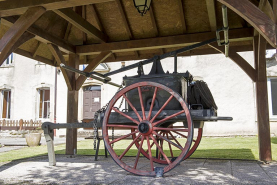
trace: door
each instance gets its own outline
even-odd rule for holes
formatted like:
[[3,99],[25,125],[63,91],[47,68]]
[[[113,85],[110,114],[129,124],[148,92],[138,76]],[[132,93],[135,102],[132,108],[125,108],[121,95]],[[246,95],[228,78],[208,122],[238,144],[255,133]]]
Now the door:
[[95,112],[101,108],[101,86],[86,86],[85,88],[84,86],[83,104],[83,119],[93,119]]

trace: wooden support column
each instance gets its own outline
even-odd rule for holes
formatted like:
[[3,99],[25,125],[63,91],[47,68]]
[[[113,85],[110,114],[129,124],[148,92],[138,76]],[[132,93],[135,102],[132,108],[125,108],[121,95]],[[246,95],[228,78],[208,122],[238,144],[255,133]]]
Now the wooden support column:
[[[71,81],[72,86],[72,90],[68,90],[67,105],[67,123],[77,123],[78,121],[78,91],[76,88],[76,81],[78,77],[78,74],[71,72],[67,74],[69,74],[69,78]],[[67,129],[66,132],[66,154],[69,155],[73,155],[77,153],[77,130],[78,129],[75,128],[71,129]],[[68,65],[76,69],[80,68],[79,67],[79,56],[75,54],[70,54],[69,56],[69,60]]]
[[256,90],[256,101],[257,113],[258,131],[259,153],[259,159],[262,161],[272,161],[271,146],[270,130],[269,117],[268,99],[267,84],[266,61],[265,54],[266,56],[266,45],[267,43],[265,39],[259,34],[259,36],[255,36],[254,38],[254,42],[253,47],[254,45],[254,51],[255,65],[257,73]]

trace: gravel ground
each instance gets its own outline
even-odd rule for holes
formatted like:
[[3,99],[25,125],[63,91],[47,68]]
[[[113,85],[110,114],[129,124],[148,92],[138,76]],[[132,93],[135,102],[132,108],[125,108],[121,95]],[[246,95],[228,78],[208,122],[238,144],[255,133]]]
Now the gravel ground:
[[[0,184],[67,184],[71,185],[76,184],[149,184],[153,185],[160,184],[277,184],[277,162],[273,162],[269,164],[263,164],[257,161],[225,160],[197,159],[188,159],[169,172],[164,174],[164,177],[160,178],[137,176],[123,170],[109,157],[107,159],[100,155],[99,161],[94,161],[94,156],[75,156],[73,159],[65,155],[56,155],[57,162],[57,166],[48,166],[48,161],[47,156],[32,158],[25,160],[21,160],[0,164]],[[140,157],[139,164],[140,166],[149,165],[149,160]],[[134,161],[135,157],[129,157],[129,161]]]

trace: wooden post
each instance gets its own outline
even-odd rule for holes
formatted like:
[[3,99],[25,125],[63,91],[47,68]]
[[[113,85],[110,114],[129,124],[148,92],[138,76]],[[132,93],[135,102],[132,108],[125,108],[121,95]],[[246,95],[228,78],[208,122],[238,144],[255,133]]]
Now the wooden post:
[[[78,75],[72,72],[67,73],[71,82],[72,90],[68,90],[67,113],[67,123],[74,123],[78,122],[78,90],[76,90],[76,80],[78,77]],[[73,155],[77,153],[77,129],[75,128],[73,129],[67,129],[66,134],[66,154],[69,155]],[[75,54],[70,54],[69,57],[69,61],[68,65],[77,69],[78,69],[79,65],[79,56]]]
[[257,71],[256,92],[256,101],[257,113],[258,131],[259,153],[259,159],[262,161],[272,161],[271,146],[270,129],[269,118],[268,99],[267,84],[266,61],[265,54],[266,56],[266,45],[267,43],[265,39],[259,34],[259,36],[255,36],[254,38],[254,42],[253,47],[254,45],[254,50],[255,66]]

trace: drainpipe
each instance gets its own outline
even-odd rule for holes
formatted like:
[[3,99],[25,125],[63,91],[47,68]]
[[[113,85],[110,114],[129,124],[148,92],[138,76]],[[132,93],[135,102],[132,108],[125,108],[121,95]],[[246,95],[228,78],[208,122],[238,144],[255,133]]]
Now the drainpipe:
[[[54,123],[56,123],[56,115],[57,101],[57,70],[58,70],[56,66],[55,68],[55,76],[54,91]],[[54,129],[54,136],[56,136],[56,129]]]

